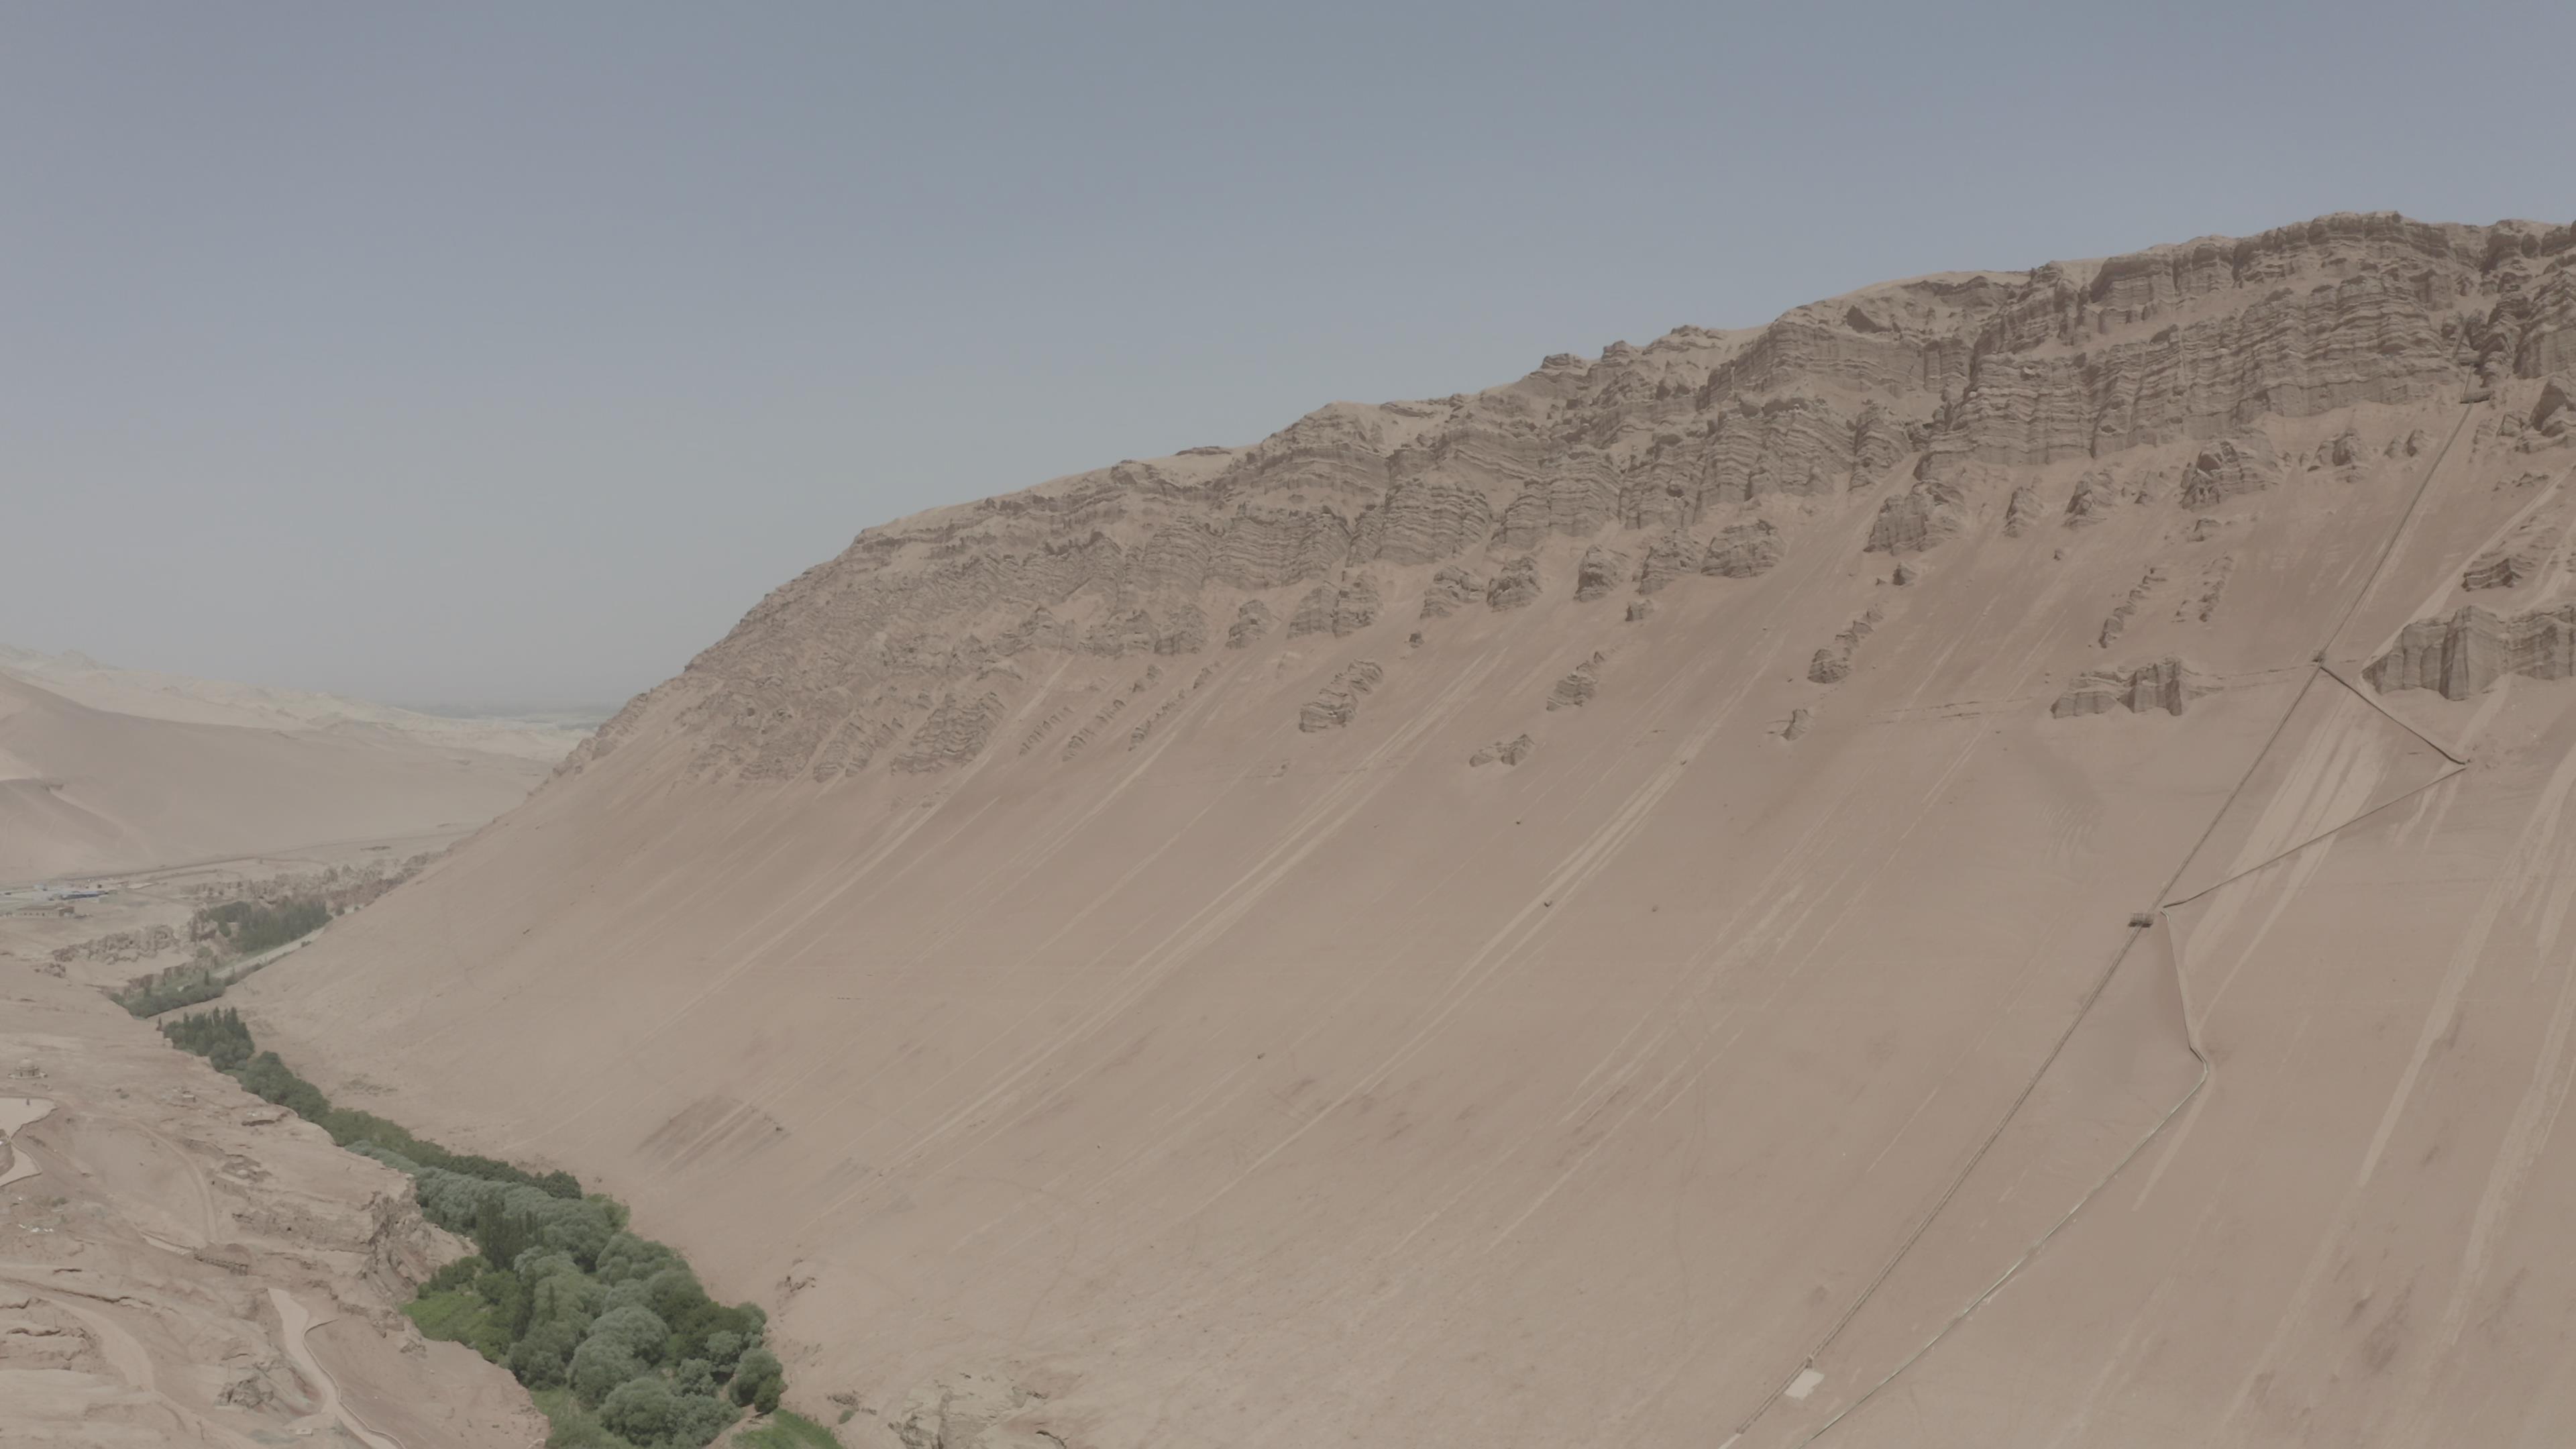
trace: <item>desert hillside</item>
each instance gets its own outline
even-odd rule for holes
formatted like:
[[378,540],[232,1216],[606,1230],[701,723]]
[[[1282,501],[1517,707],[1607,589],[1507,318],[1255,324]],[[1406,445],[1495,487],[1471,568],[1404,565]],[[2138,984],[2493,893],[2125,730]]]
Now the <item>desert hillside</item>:
[[2553,1137],[2576,1070],[2576,833],[2565,828],[2576,777],[2576,227],[2351,216],[2095,261],[1892,282],[1734,332],[1686,328],[1470,395],[1318,409],[1260,443],[1132,462],[867,530],[614,720],[535,796],[420,878],[237,991],[262,1038],[332,1090],[363,1072],[416,1129],[596,1179],[731,1295],[766,1302],[797,1393],[865,1444],[967,1446],[2563,1444],[2576,1434],[2576,1156]]
[[556,751],[543,750],[543,731],[452,722],[453,729],[407,727],[400,711],[383,711],[385,718],[315,717],[182,691],[162,676],[163,687],[144,692],[87,669],[71,672],[69,698],[18,654],[0,664],[0,884],[119,872],[326,844],[467,830],[518,803],[576,736],[559,731]]
[[237,1448],[302,1442],[405,1449],[523,1449],[546,1432],[509,1374],[458,1344],[423,1341],[399,1311],[418,1283],[464,1248],[422,1220],[400,1175],[335,1147],[327,1136],[183,1054],[61,971],[10,971],[0,1002],[0,1242],[0,1442],[63,1449],[199,1444]]

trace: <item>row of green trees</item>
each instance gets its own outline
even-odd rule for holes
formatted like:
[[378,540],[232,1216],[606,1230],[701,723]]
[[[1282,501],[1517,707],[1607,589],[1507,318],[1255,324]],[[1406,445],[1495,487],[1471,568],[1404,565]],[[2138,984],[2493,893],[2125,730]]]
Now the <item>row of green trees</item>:
[[135,1017],[148,1018],[185,1006],[199,1004],[222,996],[229,983],[221,968],[195,963],[173,967],[109,995]]
[[253,955],[305,936],[329,923],[333,913],[328,903],[315,896],[297,896],[273,903],[257,901],[231,901],[199,910],[191,923],[191,939],[219,938],[230,955]]
[[536,1174],[493,1159],[450,1151],[372,1114],[334,1107],[320,1090],[256,1044],[236,1010],[218,1009],[165,1022],[161,1030],[173,1044],[205,1057],[256,1094],[326,1128],[336,1142],[411,1175],[426,1219],[473,1242],[476,1253],[438,1271],[405,1309],[426,1335],[464,1343],[513,1372],[557,1421],[550,1445],[605,1449],[696,1449],[714,1439],[746,1406],[766,1415],[778,1407],[784,1368],[763,1341],[766,1317],[756,1305],[715,1303],[675,1249],[629,1233],[627,1209],[605,1195],[585,1194],[567,1172]]
[[399,1155],[410,1162],[485,1179],[533,1187],[555,1198],[577,1199],[584,1196],[576,1178],[560,1170],[538,1175],[493,1158],[453,1152],[373,1113],[333,1105],[320,1089],[288,1068],[274,1052],[260,1052],[235,1008],[219,1008],[163,1022],[161,1032],[176,1046],[202,1056],[268,1102],[281,1105],[324,1128],[339,1145],[350,1148],[366,1143]]
[[328,901],[305,895],[276,902],[236,901],[200,909],[190,923],[189,938],[200,943],[193,961],[129,983],[126,988],[109,994],[135,1017],[148,1018],[222,997],[233,980],[238,961],[308,935],[330,922],[334,914]]

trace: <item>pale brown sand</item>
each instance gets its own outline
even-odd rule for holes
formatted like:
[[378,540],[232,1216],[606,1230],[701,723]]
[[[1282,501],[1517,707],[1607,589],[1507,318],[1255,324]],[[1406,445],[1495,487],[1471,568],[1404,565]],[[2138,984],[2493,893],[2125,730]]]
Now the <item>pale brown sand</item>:
[[871,1443],[1112,1446],[1913,1444],[2559,1444],[2574,1436],[2576,1162],[2553,1135],[2575,1068],[2575,690],[2529,623],[2461,624],[2464,691],[2353,689],[2413,624],[2473,604],[2528,622],[2567,601],[2565,568],[2480,567],[2576,469],[2576,450],[2532,428],[2549,371],[2576,367],[2566,233],[2345,219],[2104,262],[1877,287],[1744,333],[1685,332],[1463,399],[1321,410],[1266,444],[1110,469],[875,531],[775,596],[536,795],[420,880],[243,989],[262,1036],[331,1087],[360,1073],[395,1088],[382,1110],[461,1145],[563,1163],[621,1196],[727,1293],[768,1304],[801,1402]]
[[0,673],[0,884],[109,873],[350,841],[471,828],[517,802],[548,773],[549,763],[518,755],[483,752],[389,730],[286,730],[171,720],[92,709],[13,676]]
[[545,1431],[510,1375],[458,1345],[424,1343],[396,1309],[423,1275],[463,1248],[420,1222],[401,1175],[333,1146],[321,1131],[270,1108],[82,985],[13,963],[0,968],[1,1133],[0,1170],[0,1443],[115,1449],[152,1444],[266,1445],[339,1440],[343,1430],[380,1449],[530,1449]]

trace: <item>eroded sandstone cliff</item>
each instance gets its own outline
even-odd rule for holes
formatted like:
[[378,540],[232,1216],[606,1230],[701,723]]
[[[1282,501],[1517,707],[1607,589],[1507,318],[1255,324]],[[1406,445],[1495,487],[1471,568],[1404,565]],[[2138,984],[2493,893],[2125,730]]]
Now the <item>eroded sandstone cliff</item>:
[[1770,568],[1801,531],[1801,503],[1856,492],[1884,494],[1867,548],[1894,554],[1935,548],[1976,512],[2015,532],[2028,514],[2014,470],[2083,463],[2064,510],[2069,523],[2096,519],[2125,492],[2200,512],[2277,485],[2285,471],[2262,425],[2369,404],[2404,405],[2561,370],[2576,326],[2568,228],[2433,226],[2390,216],[2336,216],[2238,241],[2196,241],[2088,264],[1926,278],[1799,309],[1762,328],[1727,333],[1684,327],[1645,347],[1617,344],[1592,361],[1559,355],[1513,385],[1429,402],[1326,406],[1259,444],[1131,462],[877,528],[773,595],[676,680],[630,706],[568,768],[618,748],[653,711],[687,734],[699,773],[742,780],[833,779],[858,769],[946,769],[991,747],[991,720],[1042,688],[1035,678],[1062,659],[1197,654],[1254,637],[1276,616],[1296,635],[1346,636],[1376,620],[1381,567],[1406,617],[1443,618],[1498,567],[1490,602],[1504,608],[1541,586],[1518,559],[1553,539],[1591,540],[1565,584],[1586,600],[1629,585],[1652,593],[1692,573],[1742,579]]
[[1264,442],[1132,462],[867,530],[626,711],[521,811],[244,991],[261,1033],[330,1089],[363,1070],[402,1120],[472,1147],[541,1154],[605,1184],[731,1296],[761,1295],[800,1391],[878,1446],[1451,1444],[2382,1443],[2565,1438],[2576,1173],[2547,1127],[2570,1066],[2576,955],[2564,949],[2576,706],[2565,672],[2571,228],[2338,216],[2249,238],[1869,288],[1744,331],[1680,330],[1471,395],[1319,409]]

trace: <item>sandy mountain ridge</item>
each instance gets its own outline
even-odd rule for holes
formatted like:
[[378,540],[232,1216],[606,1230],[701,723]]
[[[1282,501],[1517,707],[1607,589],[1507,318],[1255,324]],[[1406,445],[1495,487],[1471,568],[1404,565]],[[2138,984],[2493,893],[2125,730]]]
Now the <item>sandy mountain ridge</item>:
[[1687,328],[1470,396],[1317,410],[1260,444],[1132,462],[866,531],[601,730],[528,805],[245,990],[262,1036],[317,1077],[389,1083],[388,1114],[475,1148],[560,1162],[618,1194],[729,1292],[764,1295],[806,1405],[902,1445],[2562,1443],[2576,1427],[2576,1269],[2557,1248],[2576,1201],[2576,1159],[2552,1135],[2576,1068],[2576,840],[2559,828],[2576,775],[2575,495],[2576,227],[2351,216],[2089,262],[1889,283],[1732,333]]
[[[1614,343],[1596,362],[1562,354],[1505,388],[1425,402],[1327,405],[1259,444],[1129,462],[864,531],[846,552],[775,593],[673,683],[630,706],[591,749],[612,749],[648,707],[685,697],[702,769],[742,779],[828,778],[870,765],[891,744],[906,758],[957,758],[928,717],[981,719],[983,697],[901,689],[1008,673],[1023,653],[1196,655],[1230,632],[1249,596],[1289,620],[1353,570],[1396,570],[1610,533],[1622,568],[1662,564],[1653,585],[1706,563],[1710,526],[1785,527],[1818,499],[1905,483],[1879,502],[1869,548],[1911,552],[1953,528],[2012,471],[2121,460],[2144,472],[2148,450],[2225,443],[2265,416],[2308,417],[2361,404],[2418,402],[2441,389],[2576,370],[2576,287],[2567,228],[2433,226],[2389,216],[2341,216],[2240,241],[2217,238],[2029,272],[1947,274],[1880,286],[1794,310],[1765,328],[1720,332],[1683,327],[1643,348]],[[2260,478],[2214,478],[2207,491],[2261,486],[2279,466],[2266,459]]]
[[451,720],[338,697],[114,669],[81,657],[0,651],[0,884],[115,872],[343,842],[470,829],[515,804],[580,737],[578,731],[508,722]]

